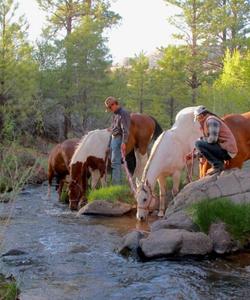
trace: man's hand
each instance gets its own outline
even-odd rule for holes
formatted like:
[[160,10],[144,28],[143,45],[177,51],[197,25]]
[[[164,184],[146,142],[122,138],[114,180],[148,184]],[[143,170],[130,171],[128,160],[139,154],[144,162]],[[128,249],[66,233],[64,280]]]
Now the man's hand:
[[121,150],[122,156],[125,156],[126,154],[126,145],[127,144],[123,143],[121,145]]
[[193,153],[190,153],[185,156],[186,161],[193,159],[192,158]]
[[204,165],[206,161],[206,157],[205,159],[202,155],[199,159],[199,163],[203,165],[203,163]]

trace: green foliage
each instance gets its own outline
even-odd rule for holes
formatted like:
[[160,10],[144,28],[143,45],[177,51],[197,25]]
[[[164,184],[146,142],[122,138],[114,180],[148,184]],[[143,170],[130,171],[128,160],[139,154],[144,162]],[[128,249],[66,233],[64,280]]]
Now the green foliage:
[[16,300],[20,292],[15,281],[11,280],[7,280],[4,276],[0,274],[0,299],[5,300]]
[[250,203],[238,204],[234,204],[231,200],[224,198],[218,198],[214,199],[204,200],[194,204],[191,206],[191,210],[193,220],[200,228],[200,229],[206,233],[208,233],[210,225],[213,223],[220,221],[224,222],[228,228],[229,231],[235,239],[243,239],[249,237],[250,233]]
[[13,131],[16,135],[30,126],[22,121],[27,120],[28,116],[35,114],[34,101],[37,91],[37,80],[38,68],[32,56],[32,48],[27,41],[26,34],[28,28],[23,16],[17,18],[16,14],[17,6],[13,0],[5,0],[1,2],[0,9],[0,78],[1,83],[0,88],[0,134],[5,138],[13,138],[10,133],[10,129],[14,126]]
[[0,186],[1,200],[5,201],[14,199],[24,186],[32,175],[37,164],[37,160],[31,156],[24,153],[20,151],[20,146],[14,143],[7,146],[0,145],[1,158],[0,163]]
[[59,200],[63,203],[69,203],[69,199],[68,192],[66,184],[65,183],[62,189],[61,195]]
[[[64,138],[67,138],[70,127],[72,128],[72,120],[78,120],[75,124],[78,130],[84,131],[90,127],[103,126],[104,118],[103,110],[100,109],[107,88],[106,86],[109,82],[107,70],[111,65],[110,59],[106,45],[106,40],[104,34],[104,30],[111,27],[119,21],[120,17],[110,10],[110,1],[85,1],[75,0],[71,1],[45,0],[38,0],[39,6],[48,13],[49,24],[44,31],[43,37],[44,39],[39,45],[37,57],[42,68],[40,79],[41,94],[42,94],[41,100],[44,104],[43,115],[53,110],[55,103],[62,113],[64,118],[63,125]],[[50,97],[50,103],[47,102]]]
[[134,202],[134,199],[128,187],[128,186],[115,185],[115,186],[104,187],[99,189],[90,191],[90,192],[88,196],[88,201],[91,202],[95,200],[105,200],[113,202],[118,201],[125,202],[130,204]]
[[151,73],[151,89],[155,91],[156,95],[155,95],[154,99],[157,99],[151,109],[158,118],[159,122],[166,128],[168,128],[174,123],[174,119],[176,114],[179,110],[185,106],[189,106],[191,102],[187,84],[186,85],[186,80],[188,76],[185,68],[187,61],[186,49],[182,47],[169,46],[166,48],[162,48],[161,51],[162,56],[157,63],[157,67]]

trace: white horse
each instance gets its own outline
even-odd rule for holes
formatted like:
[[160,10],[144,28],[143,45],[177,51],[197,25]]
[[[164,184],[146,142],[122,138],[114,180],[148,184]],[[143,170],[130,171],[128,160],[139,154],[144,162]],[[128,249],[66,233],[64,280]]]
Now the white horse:
[[154,145],[144,170],[141,181],[137,183],[136,199],[137,203],[137,219],[142,220],[146,218],[151,207],[155,205],[155,198],[153,194],[156,182],[158,181],[160,192],[160,199],[158,216],[162,217],[164,215],[166,195],[166,176],[172,176],[173,180],[173,187],[172,192],[174,196],[179,192],[179,187],[181,172],[185,165],[185,158],[194,148],[195,141],[203,135],[200,128],[199,122],[194,122],[194,111],[197,107],[188,107],[181,110],[177,115],[174,124],[171,129],[164,132],[159,136]]

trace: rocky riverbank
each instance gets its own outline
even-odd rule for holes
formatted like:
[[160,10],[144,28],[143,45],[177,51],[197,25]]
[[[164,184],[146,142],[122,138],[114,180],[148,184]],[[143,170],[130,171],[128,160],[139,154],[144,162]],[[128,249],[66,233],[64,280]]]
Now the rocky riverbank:
[[209,199],[209,204],[213,201],[219,201],[224,197],[230,199],[228,203],[234,205],[241,205],[244,203],[250,203],[250,173],[246,170],[241,170],[237,169],[223,172],[219,176],[215,175],[198,180],[187,185],[183,189],[173,200],[167,210],[164,218],[153,223],[149,234],[145,235],[144,233],[139,235],[138,232],[129,233],[124,239],[119,251],[122,253],[130,251],[139,253],[141,256],[149,259],[163,257],[168,257],[199,256],[205,257],[208,255],[220,255],[231,254],[240,251],[244,251],[249,249],[250,228],[243,234],[244,238],[239,240],[230,231],[229,225],[218,218],[211,223],[207,232],[202,232],[202,228],[199,227],[194,220],[191,211],[195,203],[200,203]]

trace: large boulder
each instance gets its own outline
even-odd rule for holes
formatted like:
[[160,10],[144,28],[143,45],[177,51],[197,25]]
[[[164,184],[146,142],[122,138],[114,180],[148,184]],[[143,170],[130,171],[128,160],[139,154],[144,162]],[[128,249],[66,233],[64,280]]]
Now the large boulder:
[[118,250],[118,252],[122,255],[126,256],[130,255],[137,256],[137,252],[140,245],[139,243],[141,239],[146,237],[144,232],[137,231],[133,231],[124,236],[122,240],[121,245]]
[[183,211],[180,211],[171,215],[167,218],[161,219],[163,220],[158,220],[151,225],[151,231],[156,231],[163,228],[168,229],[184,229],[188,231],[198,231],[198,226],[195,224],[193,222],[189,216]]
[[165,217],[168,217],[172,214],[178,211],[185,209],[194,203],[204,199],[209,199],[221,197],[226,197],[230,199],[236,203],[250,202],[250,172],[246,170],[234,169],[222,172],[220,175],[207,176],[194,182],[192,182],[185,186],[182,190],[173,200],[166,211]]
[[160,229],[149,234],[149,236],[145,239],[140,239],[140,244],[142,253],[148,258],[152,258],[174,256],[184,256],[191,255],[197,256],[204,255],[208,254],[212,252],[212,242],[209,237],[205,234],[201,232],[191,232],[181,229]]
[[89,203],[83,207],[79,210],[78,215],[84,214],[85,215],[93,215],[112,216],[121,216],[131,211],[132,210],[132,206],[126,203],[120,202],[121,201],[112,202],[104,200],[96,200],[90,203]]

